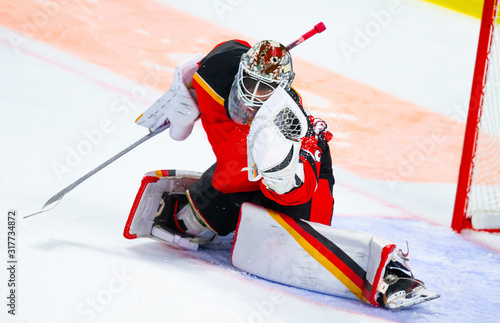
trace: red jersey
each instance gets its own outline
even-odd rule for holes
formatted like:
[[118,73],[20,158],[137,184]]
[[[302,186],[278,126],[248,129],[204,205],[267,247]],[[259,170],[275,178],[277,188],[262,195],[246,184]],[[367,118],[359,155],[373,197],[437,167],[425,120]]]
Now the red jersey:
[[[246,41],[232,40],[218,45],[200,62],[200,66],[193,78],[193,85],[197,94],[201,115],[201,121],[217,160],[217,164],[212,182],[213,187],[223,193],[247,192],[260,190],[269,198],[283,205],[297,205],[312,202],[311,221],[330,224],[333,206],[332,188],[334,181],[331,165],[331,159],[327,142],[323,136],[312,144],[308,143],[307,151],[317,149],[316,154],[322,158],[314,158],[314,152],[301,154],[300,158],[304,164],[305,175],[303,184],[288,193],[280,195],[268,189],[260,182],[250,182],[246,171],[241,170],[247,166],[247,136],[251,126],[238,124],[230,119],[227,109],[228,99],[232,84],[237,73],[241,57],[251,47]],[[296,92],[292,90],[290,94],[300,105],[300,98]]]

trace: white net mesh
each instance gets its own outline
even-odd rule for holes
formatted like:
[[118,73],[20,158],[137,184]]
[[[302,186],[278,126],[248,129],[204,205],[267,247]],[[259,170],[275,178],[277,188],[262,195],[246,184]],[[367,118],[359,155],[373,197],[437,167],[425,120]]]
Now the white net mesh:
[[279,112],[275,117],[273,121],[275,125],[280,131],[286,139],[294,141],[298,140],[303,132],[302,126],[303,127],[308,125],[302,125],[299,118],[297,116],[290,108],[286,107]]
[[498,27],[498,18],[494,27],[493,39],[489,58],[489,62],[486,82],[484,90],[484,99],[481,118],[478,132],[476,154],[474,161],[474,170],[471,183],[469,197],[469,203],[467,211],[467,217],[470,217],[474,228],[479,229],[500,229],[500,30]]

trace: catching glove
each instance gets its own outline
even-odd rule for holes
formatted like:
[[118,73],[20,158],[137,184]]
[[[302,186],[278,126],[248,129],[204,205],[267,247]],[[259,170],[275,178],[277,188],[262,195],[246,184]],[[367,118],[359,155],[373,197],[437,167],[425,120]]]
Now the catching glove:
[[306,135],[308,128],[307,118],[296,103],[284,89],[278,87],[275,92],[263,105],[256,114],[252,122],[247,140],[248,169],[249,181],[257,181],[262,179],[262,183],[269,189],[279,194],[285,194],[302,184],[304,180],[304,168],[299,156],[301,148],[301,138]]

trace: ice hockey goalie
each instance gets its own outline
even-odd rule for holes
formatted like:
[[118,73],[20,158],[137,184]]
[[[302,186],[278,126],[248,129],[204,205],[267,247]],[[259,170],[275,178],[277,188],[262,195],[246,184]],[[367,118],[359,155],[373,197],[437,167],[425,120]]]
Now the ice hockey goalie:
[[370,234],[331,227],[334,200],[332,194],[334,182],[329,143],[332,137],[325,122],[313,116],[304,108],[299,93],[291,87],[295,75],[289,50],[278,42],[266,39],[251,46],[242,40],[231,40],[218,45],[206,55],[197,55],[176,67],[174,80],[170,89],[139,117],[136,123],[152,130],[166,124],[170,125],[170,136],[176,140],[184,140],[189,136],[196,121],[200,119],[217,161],[202,174],[177,170],[164,170],[146,173],[125,227],[124,236],[129,239],[148,237],[160,240],[174,247],[195,250],[199,247],[232,247],[233,266],[270,280],[323,293],[355,298],[370,304],[395,309],[413,305],[439,297],[427,290],[421,281],[415,278],[406,264],[406,256],[387,239]]

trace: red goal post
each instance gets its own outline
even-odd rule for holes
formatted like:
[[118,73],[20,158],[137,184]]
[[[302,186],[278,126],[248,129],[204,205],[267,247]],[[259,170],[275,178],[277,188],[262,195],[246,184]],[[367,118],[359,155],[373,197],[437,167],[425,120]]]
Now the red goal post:
[[493,232],[500,232],[500,28],[497,28],[498,0],[485,0],[484,4],[472,88],[466,127],[452,223],[452,228],[459,233],[464,229],[469,229]]

